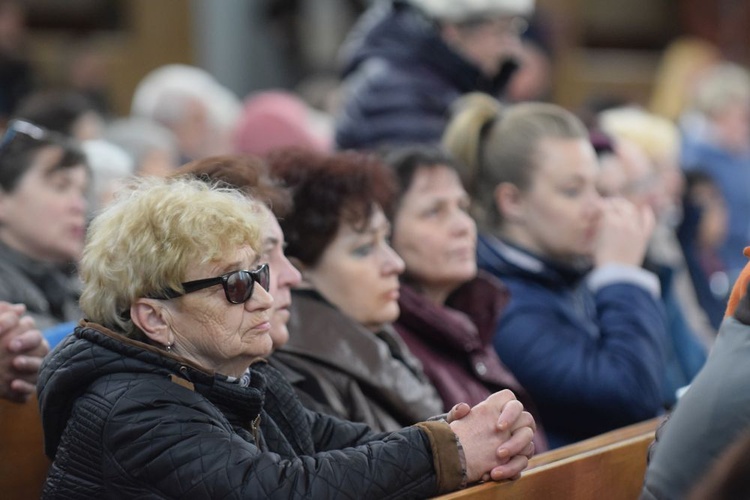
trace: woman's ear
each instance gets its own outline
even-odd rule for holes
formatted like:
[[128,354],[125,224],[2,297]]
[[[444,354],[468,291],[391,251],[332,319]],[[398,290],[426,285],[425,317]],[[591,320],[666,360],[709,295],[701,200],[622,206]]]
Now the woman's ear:
[[151,340],[155,343],[166,347],[172,345],[172,331],[167,320],[168,313],[164,305],[155,299],[139,298],[131,305],[130,312],[131,318],[134,324]]
[[523,197],[521,192],[517,186],[508,182],[503,182],[496,186],[494,192],[494,200],[498,211],[503,219],[511,222],[521,220],[523,216],[524,210]]

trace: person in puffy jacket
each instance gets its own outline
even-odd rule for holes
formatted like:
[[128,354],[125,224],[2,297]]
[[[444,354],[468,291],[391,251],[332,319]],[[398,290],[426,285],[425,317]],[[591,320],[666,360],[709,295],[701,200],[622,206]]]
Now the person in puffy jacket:
[[[497,324],[493,341],[496,352],[536,402],[552,448],[656,416],[661,410],[665,344],[667,336],[656,275],[640,267],[655,220],[650,207],[638,207],[623,198],[602,199],[596,188],[599,167],[588,133],[581,121],[559,106],[542,103],[523,103],[503,108],[481,94],[467,96],[445,133],[444,145],[465,164],[464,181],[478,206],[474,213],[482,229],[477,250],[479,267],[500,278],[510,290],[510,299]],[[569,401],[576,401],[580,406],[571,410]]]
[[91,172],[79,144],[71,138],[24,120],[12,120],[0,144],[0,300],[25,305],[27,314],[33,318],[38,328],[44,329],[81,318],[78,303],[79,284],[75,271],[75,265],[80,258],[84,243],[87,209],[86,193],[91,180]]
[[385,145],[416,143],[438,143],[449,116],[449,109],[454,100],[467,92],[478,91],[499,98],[518,65],[521,49],[520,36],[527,24],[524,18],[532,13],[535,0],[387,0],[375,3],[356,23],[341,49],[343,87],[341,107],[335,121],[335,141],[338,149],[375,149]]
[[260,358],[271,353],[272,298],[269,292],[269,268],[262,258],[262,236],[268,214],[242,192],[210,185],[200,180],[145,178],[123,193],[91,223],[81,265],[83,288],[80,304],[86,319],[45,359],[39,375],[38,392],[47,454],[52,460],[43,498],[308,498],[313,497],[410,498],[431,496],[483,478],[515,477],[524,467],[531,452],[534,422],[509,391],[497,393],[473,408],[456,409],[444,421],[425,422],[388,434],[373,434],[368,427],[305,410],[286,381]]

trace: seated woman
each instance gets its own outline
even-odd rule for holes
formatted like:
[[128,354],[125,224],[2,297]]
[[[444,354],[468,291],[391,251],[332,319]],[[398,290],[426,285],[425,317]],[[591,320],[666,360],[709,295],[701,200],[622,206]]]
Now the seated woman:
[[291,194],[275,179],[271,178],[267,164],[261,158],[247,154],[240,155],[222,155],[209,157],[191,162],[180,167],[178,175],[186,175],[195,177],[209,183],[222,183],[241,191],[262,203],[258,205],[259,209],[266,214],[266,223],[262,228],[262,240],[263,250],[261,260],[268,263],[270,276],[269,291],[274,299],[270,336],[275,350],[286,344],[289,337],[287,326],[291,301],[291,289],[300,283],[301,275],[286,257],[284,250],[286,245],[283,233],[277,219],[284,217],[291,212],[292,206]]
[[23,121],[13,121],[0,144],[0,300],[25,304],[28,313],[35,321],[38,328],[44,329],[59,323],[79,320],[80,314],[77,304],[79,284],[71,269],[80,257],[84,242],[86,222],[86,191],[90,178],[83,154],[74,143],[63,136]]
[[246,498],[250,497],[299,498],[410,498],[431,496],[483,478],[515,477],[528,463],[534,422],[508,390],[497,393],[462,415],[449,415],[448,421],[424,422],[388,435],[372,433],[366,426],[311,412],[301,406],[288,383],[274,370],[256,371],[254,361],[270,352],[272,315],[268,265],[260,260],[265,213],[243,193],[211,186],[197,179],[141,179],[133,191],[125,191],[91,223],[81,266],[82,287],[81,306],[87,319],[45,359],[40,372],[38,390],[47,455],[53,460],[43,498],[165,497],[176,498]]
[[[468,167],[464,177],[479,208],[483,232],[478,241],[478,265],[503,280],[512,295],[497,324],[494,345],[499,356],[535,400],[552,448],[656,416],[661,410],[662,375],[664,371],[663,344],[667,339],[656,276],[640,267],[654,223],[654,215],[647,206],[640,209],[622,198],[602,199],[596,189],[598,163],[584,125],[569,112],[555,105],[536,103],[519,104],[505,109],[481,95],[470,95],[451,122],[444,137],[444,145]],[[579,406],[572,410],[567,402],[576,401]]]
[[[497,278],[483,271],[477,272],[476,259],[476,224],[469,212],[470,200],[462,184],[455,161],[437,148],[425,146],[410,146],[391,151],[385,158],[396,174],[399,186],[393,217],[392,246],[405,262],[399,298],[400,315],[394,326],[399,334],[422,363],[426,374],[436,387],[447,409],[460,402],[475,404],[503,387],[511,389],[528,410],[533,412],[534,405],[514,376],[501,362],[492,343],[496,322],[509,297],[507,290]],[[536,452],[544,451],[546,447],[545,435],[538,429],[535,438]]]
[[412,424],[443,411],[443,405],[435,389],[424,374],[420,364],[389,324],[398,318],[399,276],[404,270],[403,262],[388,244],[390,227],[384,211],[393,194],[394,185],[389,167],[373,156],[352,152],[329,155],[306,150],[289,150],[273,154],[268,158],[272,174],[284,181],[293,192],[294,211],[280,222],[287,239],[287,254],[303,274],[303,288],[293,292],[289,343],[274,354],[279,360],[306,377],[294,386],[303,394],[330,408],[339,417],[367,423],[374,429],[388,431]]
[[[270,270],[269,291],[274,298],[270,335],[274,351],[285,345],[289,339],[288,322],[290,317],[291,289],[300,284],[301,276],[285,255],[285,238],[277,220],[290,213],[292,206],[291,193],[270,176],[267,165],[261,158],[246,154],[209,157],[189,163],[181,167],[179,171],[181,175],[191,175],[208,182],[220,182],[241,190],[266,205],[260,209],[268,215],[267,223],[262,227],[263,261],[268,262]],[[269,355],[267,359],[269,366],[278,371],[295,386],[305,380],[304,375],[289,367],[276,356]],[[299,389],[297,394],[302,404],[307,408],[331,414],[334,410]],[[266,368],[260,364],[257,368],[261,372]]]

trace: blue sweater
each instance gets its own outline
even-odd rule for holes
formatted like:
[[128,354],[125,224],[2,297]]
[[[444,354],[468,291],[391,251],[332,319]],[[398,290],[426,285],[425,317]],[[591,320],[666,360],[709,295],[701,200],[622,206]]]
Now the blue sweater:
[[560,446],[626,425],[656,416],[661,410],[664,363],[664,342],[667,337],[661,304],[658,299],[658,279],[648,271],[628,266],[613,266],[594,271],[584,283],[588,269],[576,269],[553,264],[492,237],[481,236],[478,245],[478,262],[480,267],[501,278],[511,291],[511,298],[499,321],[494,338],[494,345],[500,357],[536,401],[552,447]]

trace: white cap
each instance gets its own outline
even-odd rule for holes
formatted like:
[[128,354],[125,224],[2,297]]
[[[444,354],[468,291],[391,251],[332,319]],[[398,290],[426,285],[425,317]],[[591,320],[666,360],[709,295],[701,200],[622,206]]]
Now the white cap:
[[455,22],[460,22],[465,20],[487,16],[528,16],[532,14],[534,9],[534,0],[408,0],[415,6],[422,10],[431,18]]

